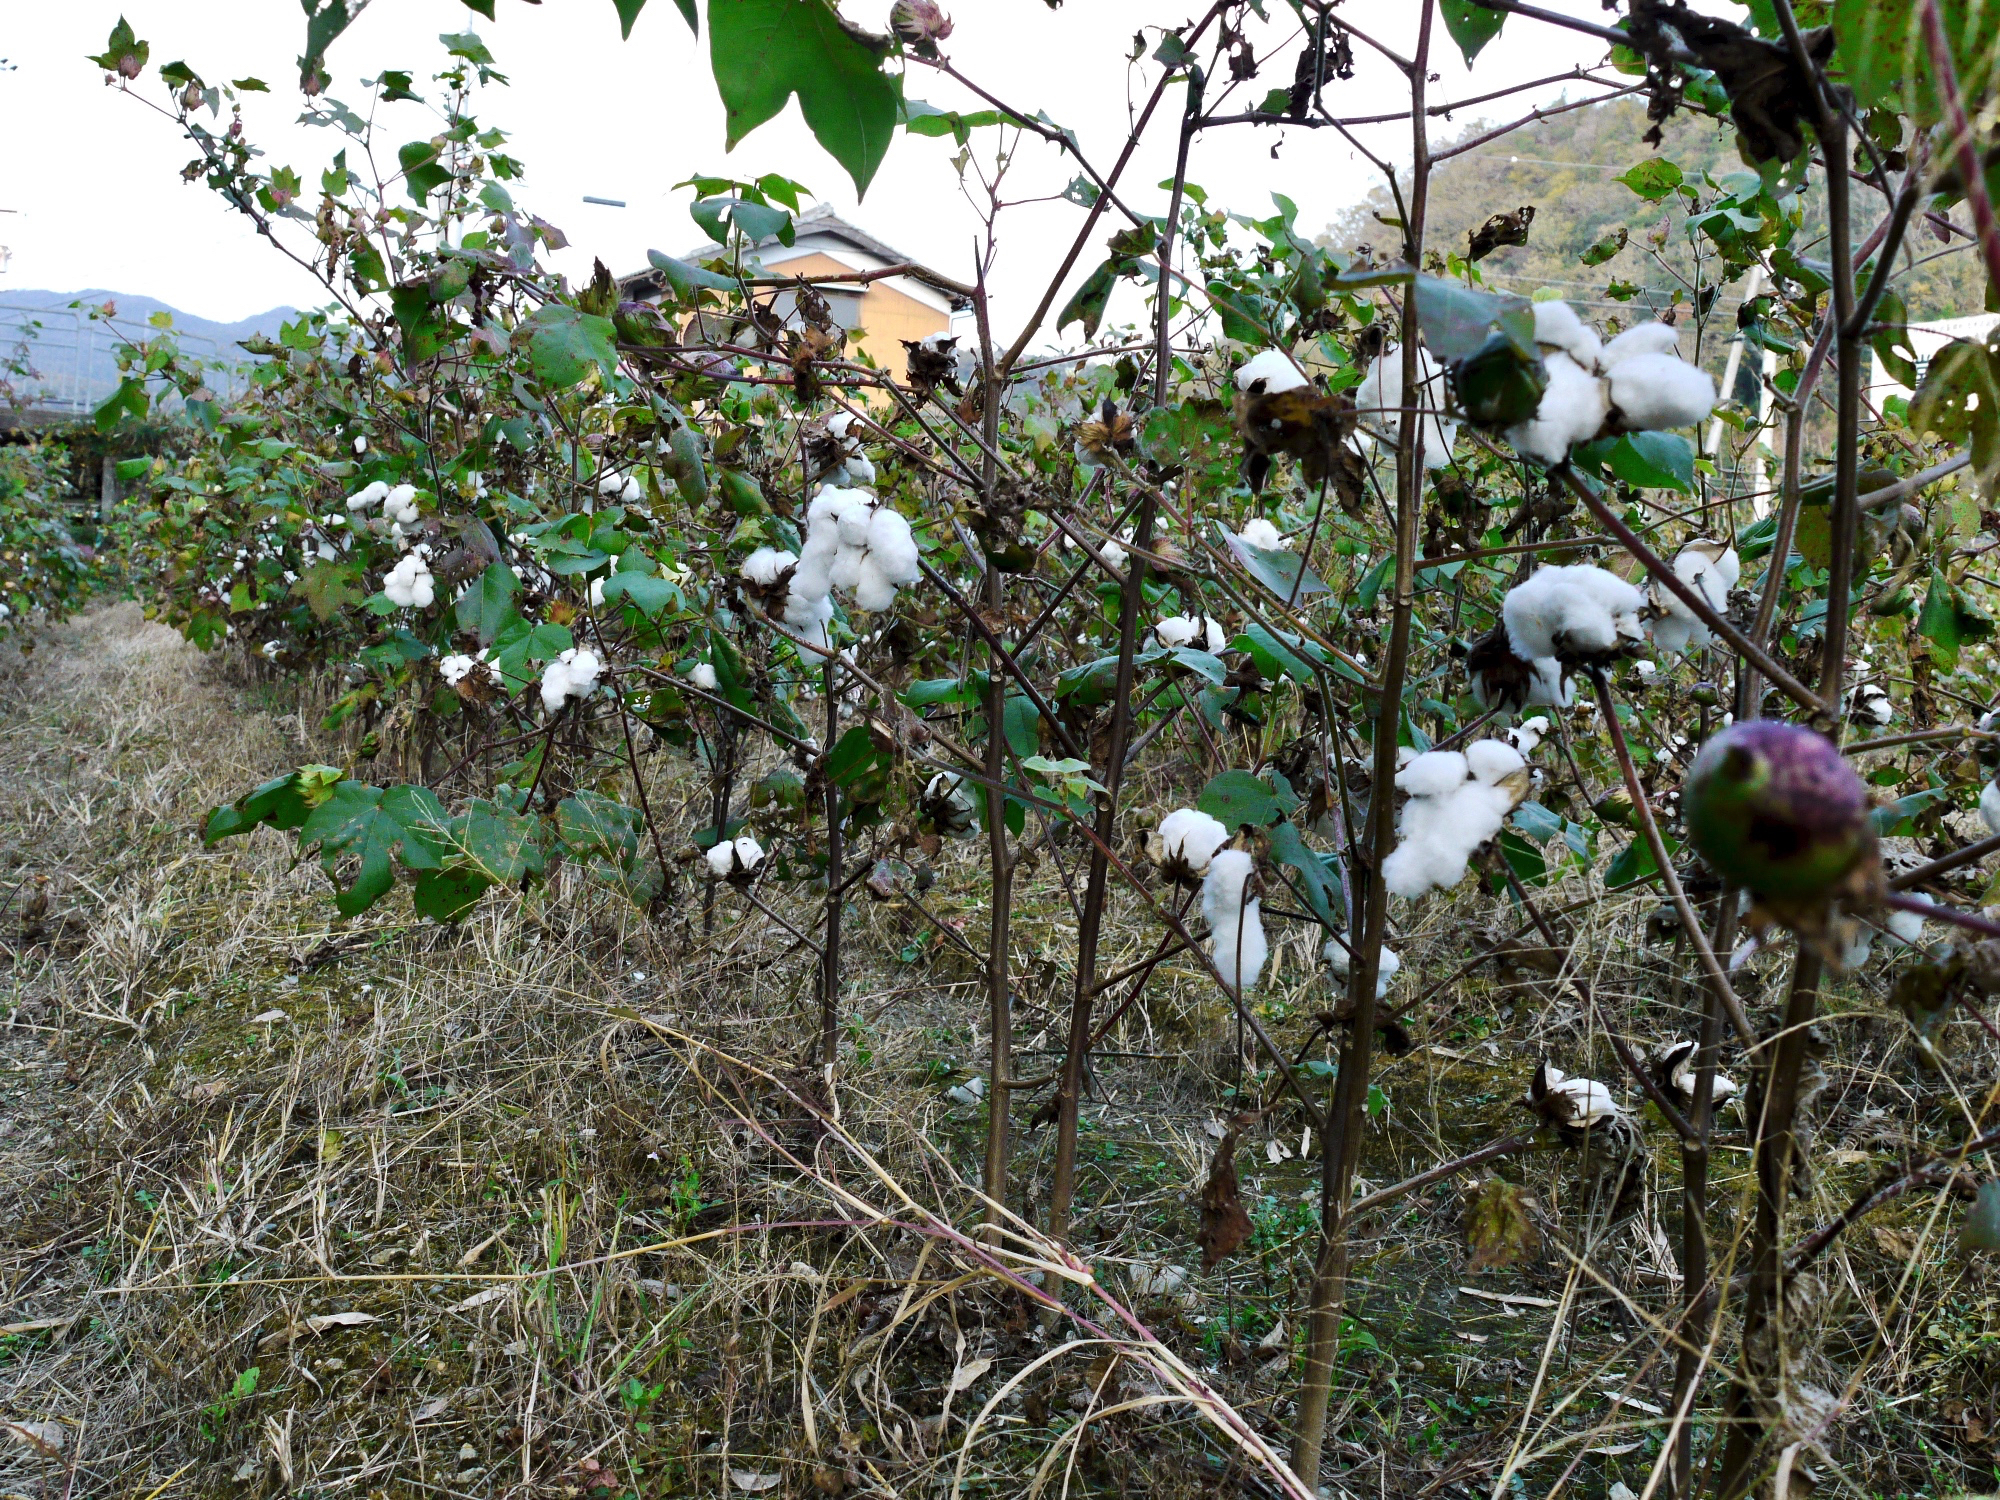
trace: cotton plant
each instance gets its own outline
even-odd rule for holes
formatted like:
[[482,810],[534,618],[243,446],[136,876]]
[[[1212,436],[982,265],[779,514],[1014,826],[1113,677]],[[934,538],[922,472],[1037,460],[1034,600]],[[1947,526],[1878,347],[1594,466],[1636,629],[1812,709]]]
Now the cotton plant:
[[1625,1120],[1626,1112],[1606,1085],[1596,1080],[1567,1074],[1545,1060],[1539,1064],[1523,1102],[1531,1109],[1558,1127],[1573,1130],[1587,1130],[1597,1125]]
[[[1704,539],[1689,544],[1678,553],[1671,564],[1676,577],[1718,614],[1726,609],[1729,595],[1740,577],[1740,560],[1735,549],[1727,543]],[[1654,644],[1662,650],[1678,654],[1710,645],[1713,639],[1709,628],[1678,595],[1656,582],[1649,587],[1654,616],[1648,621],[1648,632]]]
[[893,608],[899,588],[915,583],[921,574],[918,548],[908,521],[896,510],[862,489],[824,486],[808,507],[808,534],[793,570],[785,618],[816,627],[819,640],[825,640],[824,622],[831,619],[830,593],[835,589],[849,596],[857,608],[873,612]]
[[640,503],[644,497],[644,490],[636,476],[607,473],[600,477],[597,488],[598,495],[609,497],[615,497],[623,504],[630,505]]
[[545,667],[540,686],[541,697],[545,710],[552,714],[558,712],[572,699],[582,700],[593,691],[601,674],[603,664],[597,653],[587,647],[573,647],[565,650]]
[[865,454],[859,436],[852,433],[853,415],[844,411],[835,414],[827,421],[827,430],[833,449],[833,463],[817,476],[824,484],[847,488],[873,487],[877,477],[875,467]]
[[1261,922],[1261,901],[1252,895],[1246,899],[1248,885],[1254,873],[1254,858],[1241,850],[1223,849],[1211,856],[1202,887],[1201,908],[1211,932],[1210,953],[1222,979],[1240,995],[1255,987],[1268,954],[1268,942]]
[[1604,434],[1685,428],[1707,420],[1716,402],[1716,389],[1708,374],[1679,356],[1677,328],[1659,321],[1637,324],[1606,343],[1566,302],[1550,300],[1534,303],[1535,340],[1541,351],[1547,382],[1532,418],[1506,430],[1505,437],[1516,451],[1551,468],[1566,461],[1572,447]]
[[708,868],[717,879],[746,880],[754,874],[765,858],[765,852],[753,835],[745,832],[734,839],[720,839],[706,850],[704,856]]
[[[1386,444],[1395,445],[1401,440],[1404,364],[1400,348],[1390,348],[1378,355],[1371,363],[1354,396],[1361,426]],[[1443,416],[1445,397],[1444,367],[1419,345],[1415,355],[1424,467],[1429,471],[1449,467],[1460,424]]]
[[1184,883],[1194,883],[1205,876],[1215,855],[1229,839],[1229,831],[1218,819],[1198,809],[1183,807],[1166,815],[1148,842],[1148,854],[1169,878]]
[[1878,684],[1864,681],[1855,687],[1849,713],[1855,722],[1880,728],[1889,724],[1894,718],[1894,704],[1887,691]]
[[1525,795],[1530,781],[1525,760],[1514,747],[1500,740],[1484,739],[1469,745],[1465,751],[1432,751],[1417,755],[1397,773],[1396,785],[1408,798],[1398,818],[1399,842],[1381,867],[1388,891],[1411,900],[1460,883],[1477,849],[1498,834],[1506,818]]

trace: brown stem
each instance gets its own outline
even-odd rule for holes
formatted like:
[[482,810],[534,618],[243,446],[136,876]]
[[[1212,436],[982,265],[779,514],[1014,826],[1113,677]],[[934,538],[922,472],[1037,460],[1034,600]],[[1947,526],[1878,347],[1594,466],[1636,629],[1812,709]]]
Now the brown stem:
[[[1307,1490],[1317,1489],[1348,1268],[1347,1206],[1364,1136],[1363,1113],[1375,1039],[1379,956],[1387,923],[1387,889],[1380,872],[1395,843],[1393,786],[1414,605],[1417,526],[1424,478],[1418,380],[1416,298],[1407,297],[1401,311],[1402,384],[1397,463],[1395,591],[1390,632],[1375,723],[1370,839],[1360,950],[1349,963],[1349,1000],[1353,1014],[1329,1104],[1321,1183],[1321,1243],[1312,1284],[1305,1372],[1297,1413],[1293,1468]],[[1410,265],[1422,264],[1430,167],[1425,97],[1435,5],[1422,0],[1418,37],[1408,76],[1413,151],[1404,254]]]

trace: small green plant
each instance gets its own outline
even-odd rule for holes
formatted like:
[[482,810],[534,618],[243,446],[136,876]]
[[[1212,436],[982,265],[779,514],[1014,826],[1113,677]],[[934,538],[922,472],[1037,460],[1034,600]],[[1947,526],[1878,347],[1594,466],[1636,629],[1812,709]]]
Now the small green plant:
[[230,1389],[222,1398],[205,1409],[201,1424],[202,1436],[211,1441],[219,1440],[234,1410],[253,1396],[257,1390],[260,1374],[259,1366],[249,1366],[236,1377]]
[[699,1172],[686,1154],[681,1159],[681,1174],[669,1185],[669,1209],[678,1232],[686,1232],[694,1219],[707,1206],[701,1196],[701,1181]]

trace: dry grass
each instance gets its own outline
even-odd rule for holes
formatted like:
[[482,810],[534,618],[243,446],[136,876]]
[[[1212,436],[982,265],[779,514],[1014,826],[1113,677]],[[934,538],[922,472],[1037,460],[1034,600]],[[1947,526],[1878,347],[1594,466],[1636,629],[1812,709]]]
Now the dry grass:
[[[1189,1273],[1195,1197],[1236,1070],[1224,1014],[1192,968],[1175,969],[1114,1034],[1085,1123],[1077,1237],[1096,1284],[1066,1281],[1073,1317],[1042,1306],[1067,1264],[1025,1229],[997,1259],[967,1241],[983,1112],[942,1096],[981,1063],[974,973],[903,904],[859,904],[837,1127],[810,1110],[811,965],[782,932],[753,920],[657,927],[573,874],[521,900],[490,899],[457,931],[414,922],[400,898],[355,924],[334,923],[321,875],[272,832],[205,851],[192,833],[205,810],[286,765],[329,754],[292,701],[195,654],[127,606],[97,612],[0,661],[0,897],[50,876],[50,918],[32,943],[9,914],[0,1111],[0,1421],[0,1494],[522,1494],[934,1494],[962,1466],[966,1493],[1277,1494],[1256,1449],[1286,1442],[1316,1169],[1284,1112],[1242,1147],[1252,1244],[1212,1274]],[[1658,1129],[1640,1210],[1607,1227],[1571,1153],[1547,1152],[1501,1168],[1536,1195],[1544,1254],[1504,1272],[1466,1272],[1455,1183],[1406,1199],[1362,1229],[1354,1316],[1334,1414],[1333,1485],[1346,1494],[1488,1494],[1510,1468],[1540,1495],[1577,1459],[1576,1491],[1646,1485],[1671,1375],[1658,1329],[1677,1301],[1678,1159]],[[1957,1209],[1937,1195],[1900,1204],[1824,1259],[1793,1327],[1796,1382],[1839,1399],[1825,1422],[1802,1394],[1802,1462],[1822,1486],[1864,1493],[1952,1493],[1991,1469],[1995,1303],[1979,1273],[1948,1250]],[[1560,980],[1484,967],[1426,1007],[1418,1051],[1387,1066],[1365,1174],[1389,1182],[1519,1124],[1514,1102],[1536,1055],[1615,1078],[1595,1017]],[[1828,1216],[1903,1153],[1962,1138],[1995,1059],[1955,1028],[1948,1075],[1920,1072],[1883,1006],[1879,964],[1835,997],[1800,1226]],[[1626,897],[1593,910],[1575,948],[1613,1023],[1654,1041],[1688,1029],[1688,964],[1635,942],[1648,904]],[[1028,877],[1017,947],[1023,1048],[1055,1046],[1070,922],[1055,844]],[[1304,928],[1281,940],[1262,1004],[1280,1037],[1301,1037],[1323,992]],[[1403,944],[1410,975],[1449,974],[1490,902],[1424,906]],[[1739,1128],[1724,1130],[1716,1173],[1718,1256],[1734,1254],[1748,1199]],[[948,854],[927,905],[977,938],[985,919],[976,864]],[[1017,1169],[1031,1217],[1046,1194],[1048,1135],[1024,1138]],[[1135,920],[1111,955],[1114,968],[1150,942]],[[1484,1302],[1459,1286],[1555,1304]]]

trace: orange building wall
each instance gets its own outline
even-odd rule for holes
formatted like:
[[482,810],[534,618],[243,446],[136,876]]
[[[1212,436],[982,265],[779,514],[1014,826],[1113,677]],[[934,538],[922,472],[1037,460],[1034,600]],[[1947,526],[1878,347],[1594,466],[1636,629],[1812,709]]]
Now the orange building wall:
[[[906,375],[907,357],[901,341],[913,341],[930,334],[946,331],[950,325],[949,313],[913,299],[883,282],[868,283],[860,301],[861,328],[850,334],[849,347],[863,349],[899,381]],[[811,278],[815,276],[849,274],[861,268],[837,260],[817,250],[770,267],[770,274]]]

